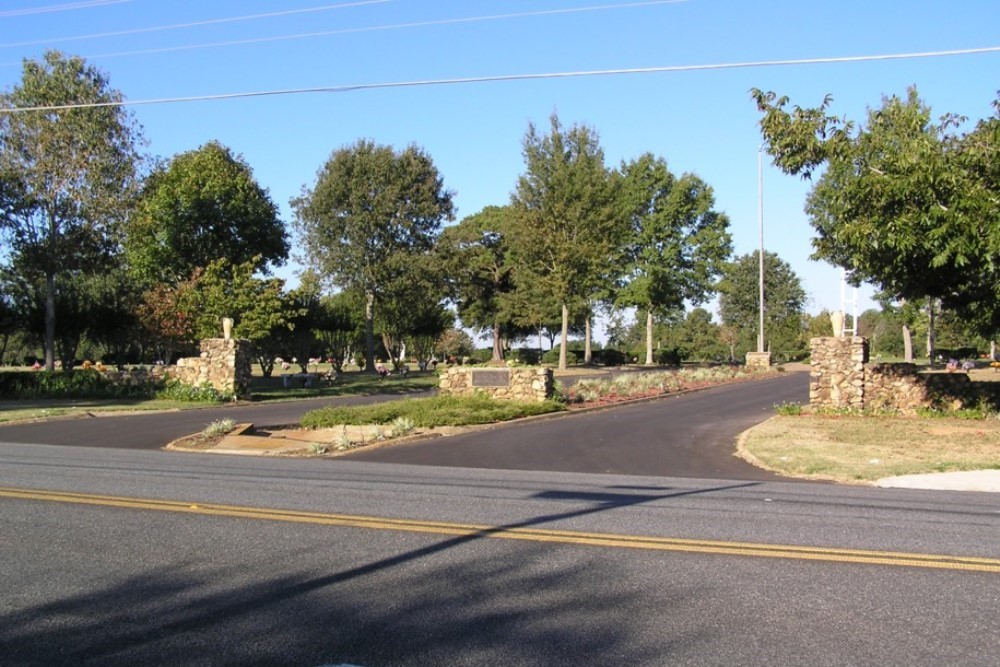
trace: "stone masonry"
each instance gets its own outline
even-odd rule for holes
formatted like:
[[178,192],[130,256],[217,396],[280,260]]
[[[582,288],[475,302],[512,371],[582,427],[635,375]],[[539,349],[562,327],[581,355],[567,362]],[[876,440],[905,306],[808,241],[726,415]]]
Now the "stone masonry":
[[971,381],[965,372],[920,372],[917,366],[907,363],[889,363],[868,364],[868,342],[860,337],[847,338],[812,338],[811,343],[812,351],[810,393],[810,403],[813,408],[861,410],[865,409],[886,410],[913,415],[918,409],[931,408],[950,410],[973,406],[984,400],[995,407],[1000,405],[1000,383]]
[[863,409],[865,405],[865,365],[868,360],[868,343],[863,337],[821,337],[811,339],[811,359],[810,404],[814,407],[821,407],[831,409]]
[[176,367],[167,369],[166,374],[185,384],[192,386],[202,386],[206,383],[221,392],[232,394],[239,398],[249,398],[250,390],[252,347],[249,340],[216,338],[201,340],[201,356],[178,359]]
[[483,392],[495,399],[512,401],[533,402],[540,402],[552,397],[554,388],[552,369],[536,367],[516,367],[512,368],[453,366],[441,374],[439,388],[441,394],[468,395]]

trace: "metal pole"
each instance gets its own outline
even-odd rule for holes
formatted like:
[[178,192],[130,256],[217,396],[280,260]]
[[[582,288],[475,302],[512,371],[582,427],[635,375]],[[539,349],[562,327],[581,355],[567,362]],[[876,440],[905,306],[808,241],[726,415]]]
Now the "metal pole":
[[758,341],[758,352],[762,353],[765,351],[764,344],[764,233],[763,202],[763,154],[764,144],[762,143],[759,148],[758,153],[758,196],[759,204],[758,208],[759,228],[759,318]]

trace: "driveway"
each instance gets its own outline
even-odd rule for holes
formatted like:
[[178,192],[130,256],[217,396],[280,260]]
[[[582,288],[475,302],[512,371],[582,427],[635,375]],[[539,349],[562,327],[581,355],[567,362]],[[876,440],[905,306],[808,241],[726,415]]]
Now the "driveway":
[[[748,381],[582,414],[569,414],[517,423],[450,437],[362,450],[345,457],[354,460],[453,467],[603,473],[768,481],[782,478],[757,468],[734,456],[736,437],[747,428],[772,416],[775,403],[808,401],[808,373],[788,372],[769,379]],[[392,400],[398,396],[356,396],[162,413],[60,420],[0,426],[0,442],[130,449],[158,449],[173,439],[202,430],[208,423],[224,418],[264,425],[294,424],[307,411],[329,404],[356,404]]]

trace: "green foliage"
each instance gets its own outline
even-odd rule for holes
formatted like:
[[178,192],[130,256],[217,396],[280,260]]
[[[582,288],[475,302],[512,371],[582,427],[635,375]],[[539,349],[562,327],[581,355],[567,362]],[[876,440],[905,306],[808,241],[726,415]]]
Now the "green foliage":
[[503,361],[503,337],[510,337],[518,331],[513,304],[514,285],[509,240],[513,210],[510,206],[504,207],[490,206],[443,231],[438,243],[438,257],[444,270],[450,299],[455,302],[459,316],[465,326],[481,332],[489,331],[493,338],[491,361]]
[[231,432],[235,429],[236,423],[233,419],[223,419],[214,421],[207,425],[202,431],[202,435],[209,437],[213,437],[225,435]]
[[141,141],[139,128],[127,108],[115,105],[123,96],[109,86],[107,76],[78,57],[67,57],[56,51],[48,51],[42,61],[24,60],[21,83],[0,96],[0,107],[9,109],[93,103],[92,107],[57,110],[0,113],[0,227],[8,244],[4,253],[18,264],[24,278],[41,283],[38,307],[44,314],[44,339],[46,366],[51,372],[54,368],[56,340],[56,297],[66,277],[80,272],[91,273],[104,267],[137,188],[136,170],[139,159],[135,146]]
[[400,437],[409,434],[415,427],[412,419],[402,416],[393,420],[391,424],[391,430],[390,435],[393,437]]
[[114,382],[97,371],[75,370],[73,371],[10,371],[0,372],[0,398],[9,399],[64,398],[82,399],[109,398],[150,398],[157,392],[158,384],[151,382],[133,384]]
[[189,402],[220,403],[235,400],[235,395],[220,391],[206,382],[198,386],[187,385],[175,380],[168,380],[160,390],[156,392],[156,398],[166,400],[173,400]]
[[803,409],[801,405],[797,403],[788,402],[784,402],[779,404],[775,404],[774,409],[778,415],[787,416],[798,416],[802,414]]
[[[894,299],[921,303],[928,297],[941,299],[945,308],[955,311],[985,336],[1000,331],[1000,266],[995,261],[1000,245],[994,226],[1000,215],[1000,168],[996,156],[1000,146],[1000,115],[981,121],[966,135],[955,132],[962,119],[948,114],[934,122],[930,108],[919,99],[916,89],[911,87],[904,100],[896,96],[884,98],[881,107],[870,110],[863,126],[827,114],[829,97],[817,108],[787,110],[788,98],[756,90],[752,92],[762,116],[760,127],[776,165],[788,173],[809,177],[823,166],[824,172],[809,195],[806,209],[816,233],[814,257],[848,269],[854,282],[869,281]],[[1000,111],[1000,97],[994,105]]]
[[[616,208],[616,183],[604,163],[604,155],[595,131],[585,126],[575,126],[565,131],[554,113],[550,119],[550,134],[542,135],[531,123],[523,141],[526,171],[519,179],[512,201],[510,240],[515,283],[527,302],[546,308],[543,312],[522,309],[520,323],[526,326],[542,324],[554,304],[562,309],[561,350],[566,350],[570,311],[585,315],[596,293],[607,284],[616,265],[626,230],[624,218]],[[566,357],[561,355],[558,366],[565,369]]]
[[269,264],[282,264],[287,257],[289,248],[287,236],[276,205],[272,202],[266,190],[257,184],[250,168],[243,158],[218,142],[212,141],[195,150],[178,154],[147,177],[137,209],[126,228],[125,247],[131,272],[145,284],[165,283],[174,284],[190,276],[194,270],[222,258],[236,264],[252,262],[256,271],[266,270]]
[[278,327],[291,328],[294,317],[301,314],[303,309],[297,304],[286,299],[283,290],[283,281],[277,278],[263,279],[255,277],[257,259],[234,265],[224,258],[210,262],[204,269],[197,269],[193,277],[194,289],[190,296],[191,301],[186,312],[193,313],[193,330],[197,339],[221,337],[221,322],[224,317],[231,317],[234,321],[233,337],[255,341],[265,339]]
[[[304,245],[310,268],[339,287],[361,293],[365,298],[366,346],[366,364],[370,369],[374,363],[374,317],[380,301],[412,284],[415,260],[431,251],[443,221],[453,219],[452,193],[444,188],[443,181],[430,157],[414,145],[400,152],[363,139],[353,145],[335,151],[320,171],[314,187],[292,202],[296,217],[295,224]],[[430,301],[438,302],[437,294],[431,294]]]
[[491,423],[528,416],[548,413],[561,410],[561,406],[551,401],[532,403],[497,401],[482,395],[468,397],[446,396],[398,401],[362,406],[335,406],[312,411],[303,416],[300,423],[304,428],[325,428],[348,424],[391,424],[399,418],[409,419],[415,427],[428,428],[439,426],[456,426]]
[[[775,358],[800,358],[806,351],[802,336],[802,318],[806,295],[800,280],[788,263],[773,253],[765,251],[764,258],[764,324],[766,349],[770,349]],[[739,356],[749,350],[755,350],[759,321],[759,250],[736,258],[727,266],[720,288],[719,309],[723,322],[739,333]]]
[[[694,174],[684,174],[678,179],[668,169],[665,161],[646,153],[637,160],[622,165],[623,187],[620,197],[630,223],[630,236],[627,244],[625,281],[617,297],[617,303],[657,314],[682,309],[686,301],[698,305],[714,292],[716,280],[721,274],[732,248],[728,216],[714,210],[715,201],[712,189]],[[652,362],[652,318],[648,318],[646,360]]]

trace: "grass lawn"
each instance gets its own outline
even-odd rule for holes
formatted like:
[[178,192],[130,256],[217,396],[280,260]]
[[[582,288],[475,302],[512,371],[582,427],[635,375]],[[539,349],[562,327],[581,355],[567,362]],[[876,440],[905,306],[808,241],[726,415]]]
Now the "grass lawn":
[[866,483],[890,476],[969,470],[1000,469],[1000,419],[972,420],[967,419],[875,416],[843,416],[803,414],[795,416],[778,416],[749,430],[741,439],[740,454],[755,464],[788,476],[858,483]]

